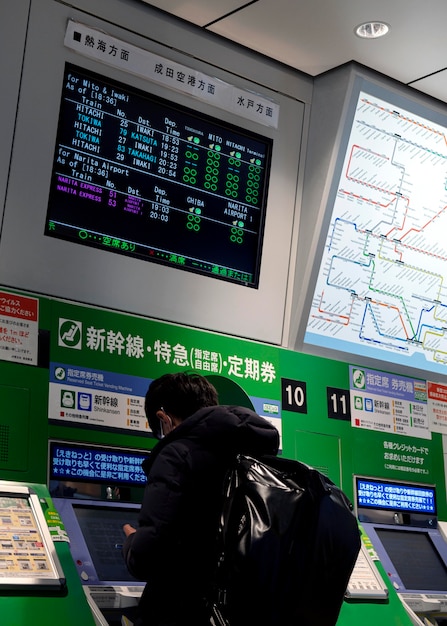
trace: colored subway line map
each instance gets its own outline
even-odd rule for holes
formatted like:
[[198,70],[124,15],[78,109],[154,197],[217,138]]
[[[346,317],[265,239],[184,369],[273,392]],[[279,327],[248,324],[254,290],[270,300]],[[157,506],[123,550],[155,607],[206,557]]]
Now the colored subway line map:
[[383,100],[360,92],[333,206],[332,215],[310,312],[305,341],[407,365],[447,373],[447,129],[403,109],[397,109]]

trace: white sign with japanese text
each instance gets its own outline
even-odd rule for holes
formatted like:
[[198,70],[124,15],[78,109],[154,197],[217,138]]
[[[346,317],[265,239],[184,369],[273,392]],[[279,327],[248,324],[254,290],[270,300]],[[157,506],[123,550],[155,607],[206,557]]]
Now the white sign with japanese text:
[[0,359],[2,360],[31,365],[37,365],[38,355],[38,312],[39,304],[38,299],[0,291]]
[[429,428],[427,410],[427,385],[426,381],[350,365],[351,413],[351,424],[355,427],[427,439],[431,439],[431,432]]
[[65,46],[93,59],[184,93],[214,106],[269,127],[278,128],[279,104],[254,92],[242,89],[210,76],[130,44],[96,29],[70,20],[68,23],[64,42]]
[[428,382],[428,412],[431,431],[440,433],[447,434],[447,385],[433,382]]
[[74,422],[88,426],[123,429],[141,432],[150,432],[144,409],[144,398],[149,381],[135,376],[118,375],[112,372],[102,371],[84,367],[77,367],[61,363],[51,363],[50,368],[49,412],[50,419],[68,422]]

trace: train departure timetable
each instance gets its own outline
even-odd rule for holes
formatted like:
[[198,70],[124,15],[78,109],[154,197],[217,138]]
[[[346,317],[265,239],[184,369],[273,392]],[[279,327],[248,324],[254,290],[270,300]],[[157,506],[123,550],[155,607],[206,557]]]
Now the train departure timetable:
[[64,77],[45,234],[86,245],[215,277],[251,287],[258,286],[272,140],[231,125],[67,63]]

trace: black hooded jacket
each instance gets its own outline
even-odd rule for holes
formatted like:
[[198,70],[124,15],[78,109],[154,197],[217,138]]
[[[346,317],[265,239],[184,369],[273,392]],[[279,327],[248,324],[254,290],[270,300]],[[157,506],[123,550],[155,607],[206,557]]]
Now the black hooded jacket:
[[126,539],[123,550],[128,569],[136,578],[147,582],[139,607],[139,618],[135,621],[136,626],[178,626],[188,624],[199,626],[208,623],[203,600],[214,570],[216,554],[216,535],[223,479],[231,458],[240,453],[252,455],[278,454],[279,432],[266,420],[249,409],[236,406],[205,407],[189,417],[157,444],[143,466],[147,480],[137,531]]

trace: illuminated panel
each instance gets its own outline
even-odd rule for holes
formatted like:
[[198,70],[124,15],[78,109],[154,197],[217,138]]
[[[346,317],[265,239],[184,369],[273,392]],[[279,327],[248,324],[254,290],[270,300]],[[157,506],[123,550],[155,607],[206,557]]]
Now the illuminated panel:
[[272,142],[268,139],[72,65],[66,64],[45,232],[49,236],[225,280],[254,288],[258,287]]
[[146,477],[142,468],[142,462],[148,457],[149,453],[137,452],[130,450],[90,446],[52,441],[50,445],[49,464],[49,480],[66,481],[77,481],[93,483],[108,483],[113,482],[114,485],[143,486],[146,482]]
[[361,478],[357,478],[356,492],[357,502],[357,509],[364,508],[382,510],[390,510],[399,512],[436,514],[435,488],[431,486],[383,481],[373,479]]
[[345,129],[327,209],[330,220],[304,339],[304,343],[402,365],[446,374],[447,360],[447,296],[445,267],[447,259],[447,146],[445,117],[439,113],[364,81],[362,89],[352,104],[353,119]]

